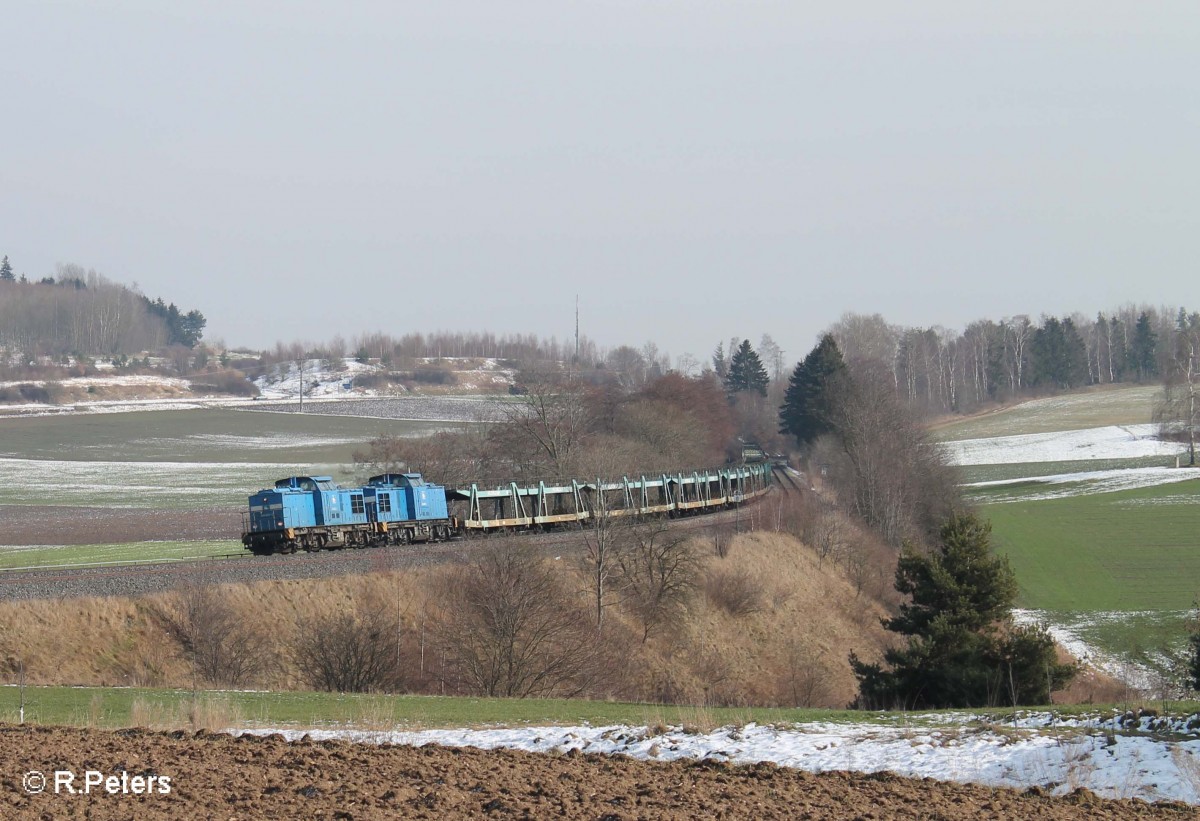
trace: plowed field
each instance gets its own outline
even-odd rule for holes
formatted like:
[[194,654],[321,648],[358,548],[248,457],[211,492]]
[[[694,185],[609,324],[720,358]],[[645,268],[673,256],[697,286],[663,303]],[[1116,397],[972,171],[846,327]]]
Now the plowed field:
[[[373,746],[334,741],[289,743],[278,737],[259,738],[222,735],[0,726],[0,817],[117,819],[274,818],[365,819],[399,818],[505,818],[629,819],[650,818],[972,819],[1197,818],[1200,814],[1189,806],[1101,800],[1083,790],[1064,798],[1051,798],[1037,789],[1023,792],[901,778],[891,775],[813,774],[766,765],[741,767],[712,762],[647,763],[626,758],[576,754],[557,756],[511,751]],[[48,785],[33,795],[25,787],[42,783],[29,771],[44,773]],[[70,794],[57,770],[74,775]],[[163,776],[169,778],[169,793],[160,793]],[[133,794],[151,785],[152,794]]]

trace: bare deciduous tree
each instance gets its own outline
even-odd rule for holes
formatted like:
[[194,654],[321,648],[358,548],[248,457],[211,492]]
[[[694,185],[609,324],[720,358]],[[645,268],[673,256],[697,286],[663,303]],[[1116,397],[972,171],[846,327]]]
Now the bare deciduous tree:
[[387,607],[370,605],[357,612],[342,612],[313,619],[300,625],[300,633],[293,647],[294,660],[298,669],[310,685],[318,689],[335,692],[393,692],[402,684],[402,672],[397,650],[398,622],[394,617],[386,615]]
[[437,626],[438,639],[448,658],[447,676],[452,686],[489,696],[524,697],[557,694],[569,697],[582,691],[589,682],[597,655],[595,631],[551,568],[528,546],[513,543],[489,544],[448,580],[441,594],[443,615]]
[[567,375],[553,371],[537,371],[522,373],[521,382],[527,389],[520,402],[506,403],[500,407],[505,421],[493,431],[502,451],[518,469],[523,469],[531,475],[562,477],[570,476],[572,455],[585,439],[591,427],[591,410],[587,400],[585,384]]
[[166,632],[177,642],[192,665],[196,675],[206,681],[221,685],[243,685],[253,681],[266,670],[273,660],[271,645],[266,636],[239,616],[221,593],[209,587],[197,587],[184,590],[176,596],[173,605],[158,609],[157,615]]
[[628,605],[638,618],[642,628],[642,641],[646,642],[653,631],[677,617],[697,588],[701,567],[699,557],[688,537],[661,520],[650,520],[631,527],[629,545],[619,555],[623,588]]
[[1186,442],[1188,446],[1188,465],[1194,467],[1196,463],[1196,445],[1197,427],[1200,423],[1200,316],[1194,314],[1187,316],[1181,312],[1175,342],[1176,351],[1165,381],[1163,396],[1155,411],[1155,421],[1159,423],[1161,436]]
[[778,699],[789,706],[807,708],[825,704],[830,698],[830,677],[826,665],[825,653],[816,650],[797,641],[792,641],[787,648],[782,662],[783,670],[778,683]]
[[627,519],[613,516],[602,493],[595,493],[591,507],[592,518],[591,527],[584,531],[585,549],[581,557],[582,567],[588,581],[589,595],[593,603],[597,633],[603,632],[604,612],[611,602],[611,583],[618,577],[620,552],[627,534]]

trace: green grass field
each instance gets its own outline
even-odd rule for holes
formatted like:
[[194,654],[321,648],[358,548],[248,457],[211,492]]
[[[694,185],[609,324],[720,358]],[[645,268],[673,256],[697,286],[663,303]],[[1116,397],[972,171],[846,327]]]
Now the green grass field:
[[[942,710],[930,714],[811,709],[706,707],[559,699],[511,699],[297,692],[191,691],[142,688],[25,687],[25,719],[27,723],[104,727],[153,725],[185,727],[193,707],[218,727],[323,728],[379,730],[397,729],[408,730],[446,728],[592,725],[671,726],[704,731],[723,726],[742,726],[746,724],[792,724],[806,722],[877,723],[888,726],[944,726],[947,713],[978,715],[979,711]],[[19,687],[0,685],[0,722],[16,723],[22,694]],[[1061,714],[1090,714],[1103,710],[1097,704],[1053,708]],[[989,710],[988,720],[1010,715],[1011,710]]]
[[[196,697],[205,702],[210,712],[242,727],[359,727],[367,729],[399,728],[410,729],[480,726],[650,724],[722,726],[732,724],[838,720],[859,722],[879,718],[876,714],[841,711],[764,708],[711,708],[561,699],[515,699],[396,696],[285,691],[281,692],[203,691]],[[147,716],[161,718],[164,723],[186,715],[194,695],[189,691],[137,688],[26,687],[25,716],[28,723],[129,727]],[[0,722],[16,722],[21,691],[14,685],[0,687]]]
[[1155,401],[1162,395],[1161,386],[1142,386],[1094,389],[1089,391],[1033,400],[998,411],[960,419],[938,426],[934,432],[935,438],[945,441],[1082,429],[1122,424],[1141,424],[1150,422]]
[[1180,610],[1190,607],[1200,590],[1200,508],[1194,498],[1200,491],[1200,479],[1174,484],[1049,500],[983,505],[983,512],[992,521],[995,549],[1008,555],[1021,587],[1020,605],[1029,608],[1069,611],[1154,610]]
[[233,553],[240,554],[245,552],[236,540],[206,540],[208,541],[142,542],[111,544],[18,547],[0,547],[0,570],[11,570],[35,568],[101,566],[121,564],[167,562],[220,557]]

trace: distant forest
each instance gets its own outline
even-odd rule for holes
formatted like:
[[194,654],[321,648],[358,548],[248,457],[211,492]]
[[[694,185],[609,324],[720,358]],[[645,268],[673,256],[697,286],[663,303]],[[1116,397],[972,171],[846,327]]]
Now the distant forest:
[[881,315],[846,314],[828,329],[848,363],[873,362],[884,367],[899,394],[927,413],[968,413],[988,403],[1094,385],[1117,383],[1159,383],[1176,371],[1181,351],[1200,329],[1200,314],[1178,307],[1125,306],[1089,319],[1078,314],[1063,317],[1043,316],[1037,323],[1024,315],[996,320],[978,320],[959,332],[940,327],[908,328],[888,323]]
[[27,365],[40,357],[117,357],[157,351],[172,346],[194,347],[202,340],[206,319],[199,310],[184,311],[160,298],[153,300],[128,287],[111,281],[94,271],[75,265],[59,265],[55,276],[34,280],[13,277],[6,256],[0,264],[0,352],[4,363]]

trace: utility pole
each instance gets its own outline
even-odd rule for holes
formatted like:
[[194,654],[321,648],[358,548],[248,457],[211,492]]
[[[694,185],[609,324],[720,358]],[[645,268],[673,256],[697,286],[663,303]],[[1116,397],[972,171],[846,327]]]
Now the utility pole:
[[300,389],[299,390],[299,413],[303,413],[304,380],[304,360],[302,357],[298,362],[300,379],[299,380]]

